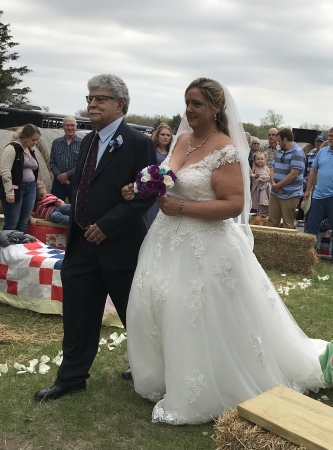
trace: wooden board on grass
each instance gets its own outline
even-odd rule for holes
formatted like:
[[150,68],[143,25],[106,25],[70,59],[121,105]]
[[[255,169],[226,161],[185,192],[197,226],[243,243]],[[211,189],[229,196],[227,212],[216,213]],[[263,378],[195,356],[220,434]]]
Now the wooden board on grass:
[[282,385],[279,385],[259,395],[242,403],[237,406],[237,411],[240,416],[298,445],[303,445],[309,450],[333,450],[333,408],[313,399],[308,397]]

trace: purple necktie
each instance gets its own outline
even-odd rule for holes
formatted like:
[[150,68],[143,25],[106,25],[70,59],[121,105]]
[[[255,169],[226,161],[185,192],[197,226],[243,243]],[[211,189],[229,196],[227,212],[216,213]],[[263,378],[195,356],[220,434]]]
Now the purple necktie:
[[89,150],[79,184],[77,194],[76,208],[75,215],[75,221],[81,228],[86,229],[89,227],[89,214],[88,199],[89,187],[92,180],[94,176],[97,162],[98,149],[99,145],[99,135],[100,134],[96,133]]

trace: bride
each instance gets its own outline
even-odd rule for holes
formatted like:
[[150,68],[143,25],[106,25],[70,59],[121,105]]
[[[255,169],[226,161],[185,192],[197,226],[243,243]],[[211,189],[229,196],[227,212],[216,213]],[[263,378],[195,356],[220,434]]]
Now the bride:
[[127,314],[128,351],[135,389],[140,395],[155,402],[152,415],[152,422],[163,422],[174,425],[203,423],[217,417],[224,411],[278,384],[282,384],[298,391],[317,390],[325,385],[318,358],[327,342],[309,339],[297,325],[254,255],[252,249],[253,240],[247,221],[250,209],[250,195],[248,157],[248,147],[238,114],[230,93],[217,82],[206,78],[199,78],[191,83],[185,93],[187,123],[180,126],[189,130],[179,134],[176,142],[165,161],[177,176],[176,184],[158,202],[161,210],[149,231],[140,251],[139,260],[130,295]]

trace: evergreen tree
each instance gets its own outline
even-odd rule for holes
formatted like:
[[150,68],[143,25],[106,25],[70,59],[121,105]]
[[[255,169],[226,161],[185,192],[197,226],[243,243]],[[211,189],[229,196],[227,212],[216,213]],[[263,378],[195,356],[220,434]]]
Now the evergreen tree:
[[[13,67],[9,65],[11,61],[16,61],[19,57],[18,52],[11,52],[12,48],[18,45],[18,43],[12,41],[9,28],[10,24],[4,24],[0,21],[0,105],[11,107],[19,107],[27,103],[27,96],[32,90],[28,87],[19,87],[20,83],[22,82],[21,77],[31,72],[26,66],[18,67]],[[0,19],[1,17],[4,11],[0,11]]]

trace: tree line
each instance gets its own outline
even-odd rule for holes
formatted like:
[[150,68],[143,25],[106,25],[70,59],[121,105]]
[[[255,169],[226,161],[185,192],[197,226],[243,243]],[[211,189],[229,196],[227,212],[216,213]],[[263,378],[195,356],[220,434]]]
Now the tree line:
[[[18,45],[10,34],[10,24],[5,24],[0,21],[0,106],[19,108],[25,108],[29,102],[28,95],[33,91],[28,87],[22,87],[22,77],[33,71],[26,66],[16,67],[11,66],[11,62],[19,60],[19,54],[11,50]],[[267,132],[269,128],[280,128],[283,123],[283,116],[272,110],[268,110],[265,117],[260,120],[260,125],[256,125],[251,123],[243,123],[244,130],[249,132],[253,136],[263,139],[267,139]],[[150,116],[146,115],[128,114],[124,119],[129,123],[141,125],[151,126],[155,128],[162,122],[168,124],[171,128],[175,133],[181,121],[181,115],[177,114],[170,118],[159,115]],[[298,127],[305,129],[314,129],[326,134],[331,126],[325,125],[303,123]],[[78,110],[74,115],[87,117],[87,110]],[[3,13],[3,11],[0,11],[0,20]],[[43,109],[48,110],[46,106]]]

